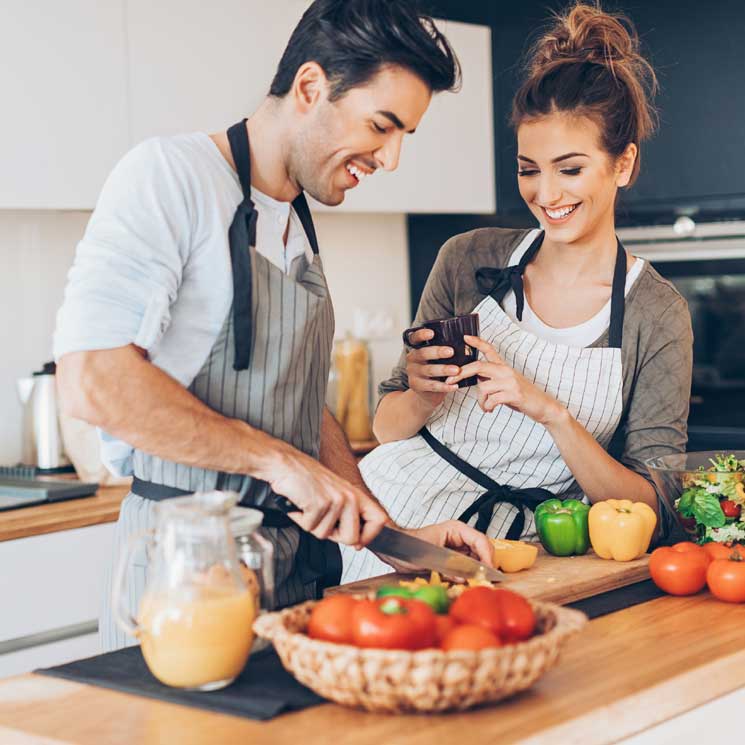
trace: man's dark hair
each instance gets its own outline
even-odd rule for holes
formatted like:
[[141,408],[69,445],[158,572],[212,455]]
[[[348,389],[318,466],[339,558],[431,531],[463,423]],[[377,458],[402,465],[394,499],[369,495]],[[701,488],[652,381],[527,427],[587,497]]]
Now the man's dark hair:
[[402,66],[415,74],[434,92],[455,89],[459,83],[460,69],[455,52],[429,16],[421,13],[414,0],[316,0],[305,12],[292,34],[279,64],[269,92],[271,96],[282,97],[289,92],[298,69],[306,62],[314,61],[322,67],[331,85],[329,100],[337,100],[352,88],[364,85],[384,67],[390,65]]

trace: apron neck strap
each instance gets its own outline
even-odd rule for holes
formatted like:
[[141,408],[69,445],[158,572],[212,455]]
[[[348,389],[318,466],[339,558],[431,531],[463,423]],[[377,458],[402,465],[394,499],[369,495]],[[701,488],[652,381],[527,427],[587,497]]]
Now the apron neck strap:
[[[247,119],[243,120],[233,125],[228,129],[227,133],[232,155],[243,193],[245,204],[249,212],[255,212],[255,207],[251,197],[251,165],[249,139],[246,125]],[[293,200],[292,205],[300,220],[314,254],[319,254],[318,242],[310,210],[305,197],[302,192]],[[255,229],[253,233],[251,245],[255,245]]]
[[309,242],[314,255],[319,253],[317,238],[311,213],[303,191],[293,200],[292,205],[301,222]]
[[623,326],[625,311],[626,256],[625,249],[617,237],[617,253],[612,284],[611,301],[611,310],[609,332],[609,348],[622,348]]
[[246,124],[247,120],[245,117],[242,121],[233,125],[228,129],[227,134],[233,158],[245,200],[251,203],[251,171],[250,152],[248,136]]

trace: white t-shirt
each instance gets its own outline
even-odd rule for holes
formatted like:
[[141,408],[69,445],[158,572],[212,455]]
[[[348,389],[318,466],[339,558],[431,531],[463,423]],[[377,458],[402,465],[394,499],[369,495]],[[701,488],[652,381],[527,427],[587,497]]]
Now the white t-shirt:
[[[206,133],[148,139],[128,152],[108,177],[77,251],[68,277],[63,304],[58,312],[53,347],[55,361],[68,352],[108,349],[134,344],[147,350],[151,362],[188,387],[204,364],[220,332],[232,304],[233,290],[228,231],[243,196],[238,176]],[[289,203],[279,202],[252,188],[252,198],[258,212],[256,249],[286,273],[294,259],[303,254],[312,261],[312,251],[298,216]],[[113,471],[126,474],[131,448],[102,434],[102,457]],[[286,247],[281,239],[290,220]]]
[[[511,320],[522,329],[548,342],[574,347],[585,348],[594,342],[608,329],[610,322],[611,300],[594,316],[581,324],[564,328],[551,327],[542,321],[531,308],[526,296],[521,321],[517,319],[515,294],[511,289],[505,296],[503,303],[504,310]],[[521,242],[510,257],[508,266],[516,266],[524,254],[541,231],[533,229]],[[644,265],[644,260],[637,257],[626,275],[625,294],[626,296],[640,274]]]

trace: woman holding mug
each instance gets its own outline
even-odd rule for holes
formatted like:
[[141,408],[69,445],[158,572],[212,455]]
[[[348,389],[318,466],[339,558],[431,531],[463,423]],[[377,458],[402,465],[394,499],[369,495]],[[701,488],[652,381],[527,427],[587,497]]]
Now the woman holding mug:
[[[421,298],[415,326],[429,320],[479,313],[479,337],[465,336],[465,343],[481,352],[479,360],[461,367],[446,363],[454,349],[430,344],[432,329],[408,332],[408,345],[390,380],[384,381],[373,427],[381,445],[359,464],[366,483],[397,523],[412,527],[453,517],[472,523],[492,537],[524,538],[535,535],[532,508],[553,495],[596,501],[613,498],[647,502],[659,513],[657,495],[643,463],[647,458],[685,450],[692,363],[692,330],[685,299],[645,261],[628,253],[616,237],[614,213],[619,189],[631,186],[640,170],[639,146],[652,133],[655,113],[650,100],[656,86],[653,69],[639,53],[638,37],[629,23],[590,5],[576,4],[562,15],[532,49],[525,80],[515,96],[511,118],[518,141],[517,175],[520,193],[541,227],[533,230],[481,229],[451,238],[440,251]],[[346,551],[344,582],[386,572],[387,566],[369,552]],[[457,383],[477,375],[477,385],[459,388]]]

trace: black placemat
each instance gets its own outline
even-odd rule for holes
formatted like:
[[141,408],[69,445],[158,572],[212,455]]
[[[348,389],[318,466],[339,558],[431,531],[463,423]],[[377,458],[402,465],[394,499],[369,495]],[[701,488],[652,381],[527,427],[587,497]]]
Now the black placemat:
[[138,646],[127,648],[35,672],[170,702],[258,720],[267,720],[285,712],[294,711],[323,703],[325,700],[298,682],[283,667],[273,647],[252,654],[243,671],[232,684],[221,690],[209,692],[185,691],[163,685],[152,676],[148,669]]
[[645,580],[634,584],[567,604],[568,607],[582,611],[591,619],[601,616],[655,599],[665,594],[650,580]]

